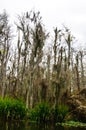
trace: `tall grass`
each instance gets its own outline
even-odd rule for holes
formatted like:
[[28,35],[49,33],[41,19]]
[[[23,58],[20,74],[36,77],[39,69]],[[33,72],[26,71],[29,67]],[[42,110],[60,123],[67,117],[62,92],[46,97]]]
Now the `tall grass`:
[[68,106],[63,104],[59,105],[58,105],[53,109],[52,110],[52,116],[54,121],[57,122],[63,122],[66,115],[68,114],[69,110]]
[[50,108],[49,104],[45,102],[40,102],[42,103],[38,103],[34,108],[29,111],[29,119],[34,121],[41,122],[45,122],[49,120],[50,112]]
[[57,107],[53,108],[47,103],[45,102],[40,102],[42,103],[38,103],[34,108],[29,111],[29,119],[34,121],[41,122],[45,122],[49,121],[50,123],[50,121],[55,122],[63,122],[65,117],[68,113],[69,111],[68,106],[64,105],[58,105]]
[[26,108],[23,102],[20,101],[12,98],[6,97],[4,99],[0,98],[0,117],[1,119],[10,120],[20,120],[24,118],[26,114]]

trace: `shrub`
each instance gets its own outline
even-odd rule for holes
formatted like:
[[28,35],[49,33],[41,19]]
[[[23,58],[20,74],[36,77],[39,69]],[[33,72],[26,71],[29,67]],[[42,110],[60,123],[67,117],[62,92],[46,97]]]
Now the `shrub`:
[[44,102],[40,103],[38,103],[34,108],[29,111],[29,118],[34,121],[41,122],[45,122],[49,120],[50,112],[50,107],[48,103]]
[[26,109],[24,104],[22,104],[24,103],[18,100],[7,97],[3,99],[1,97],[0,100],[0,117],[7,120],[9,119],[12,120],[17,119],[15,120],[20,120],[24,118],[26,114]]

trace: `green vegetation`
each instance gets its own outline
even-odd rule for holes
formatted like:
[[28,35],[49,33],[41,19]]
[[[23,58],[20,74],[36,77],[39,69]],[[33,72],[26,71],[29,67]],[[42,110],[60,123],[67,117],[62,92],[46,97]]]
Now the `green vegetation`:
[[86,127],[86,124],[84,123],[72,121],[65,121],[65,116],[69,113],[69,109],[68,106],[64,105],[65,104],[61,104],[59,105],[54,107],[54,108],[49,105],[49,103],[45,102],[41,102],[36,105],[35,106],[34,108],[30,109],[27,110],[24,103],[22,101],[15,99],[7,97],[3,98],[5,99],[1,98],[0,99],[0,120],[11,121],[15,120],[17,121],[25,119],[27,119],[28,123],[29,121],[33,122],[42,123],[52,122],[57,124],[55,125],[60,125],[66,127],[66,126],[69,127]]
[[48,103],[44,102],[40,103],[38,103],[34,108],[29,111],[29,119],[33,121],[42,122],[52,121],[53,122],[63,122],[65,117],[68,112],[68,106],[64,105],[58,105],[58,106],[54,108],[50,107],[50,105]]
[[[65,127],[67,126],[70,127],[86,127],[86,123],[78,122],[73,121],[69,121],[67,122],[59,124]],[[57,124],[58,126],[58,123]]]
[[40,103],[38,103],[34,108],[29,111],[29,119],[34,121],[41,122],[45,122],[49,120],[50,114],[50,107],[48,103],[44,102]]
[[53,109],[53,112],[52,112],[54,119],[55,122],[63,122],[66,115],[68,114],[69,110],[68,106],[62,104],[60,105],[59,105]]
[[21,101],[7,97],[3,98],[5,99],[0,98],[0,118],[6,120],[22,120],[26,115],[26,110],[25,106]]
[[57,122],[61,122],[65,119],[64,118],[68,112],[68,107],[64,105],[58,105],[58,107],[54,108],[53,108],[48,104],[50,103],[45,102],[41,102],[36,105],[35,106],[34,108],[30,109],[27,110],[24,103],[22,101],[15,99],[7,97],[3,98],[5,99],[1,98],[0,99],[0,119],[7,120],[21,120],[26,118],[27,119],[29,120],[27,121],[45,122],[51,121],[55,122],[53,121]]

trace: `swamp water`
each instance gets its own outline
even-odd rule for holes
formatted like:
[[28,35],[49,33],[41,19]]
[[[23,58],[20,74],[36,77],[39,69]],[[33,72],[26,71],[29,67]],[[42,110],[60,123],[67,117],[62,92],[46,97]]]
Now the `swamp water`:
[[46,125],[40,124],[40,125],[32,123],[26,124],[28,123],[20,123],[16,122],[12,123],[11,122],[9,123],[5,122],[7,123],[1,122],[0,123],[0,130],[86,130],[86,128],[81,128],[77,127],[79,128],[69,127],[71,128],[65,127],[65,128],[60,126],[56,126],[56,127],[50,124],[51,125]]

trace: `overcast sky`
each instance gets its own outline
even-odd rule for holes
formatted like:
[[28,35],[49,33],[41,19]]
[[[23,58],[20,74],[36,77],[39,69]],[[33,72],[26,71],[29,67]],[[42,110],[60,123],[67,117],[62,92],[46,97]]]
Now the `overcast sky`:
[[16,15],[22,13],[22,12],[31,11],[29,10],[34,9],[36,11],[40,11],[41,15],[43,19],[43,23],[46,25],[44,26],[50,30],[57,26],[58,28],[63,24],[67,26],[71,30],[74,35],[80,42],[80,44],[82,43],[86,43],[86,0],[0,0],[0,11],[1,13],[3,9],[6,9],[11,18],[16,17]]

